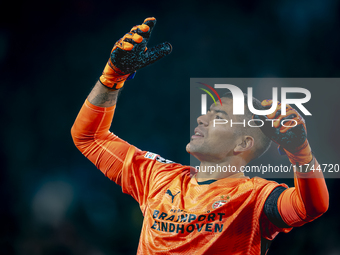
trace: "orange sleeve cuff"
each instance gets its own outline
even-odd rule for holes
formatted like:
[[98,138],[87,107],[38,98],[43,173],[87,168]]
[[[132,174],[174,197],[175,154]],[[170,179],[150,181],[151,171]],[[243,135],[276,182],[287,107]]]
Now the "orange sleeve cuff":
[[86,99],[85,102],[86,105],[91,109],[98,111],[107,112],[115,110],[116,106],[117,105],[114,105],[110,107],[102,107],[96,106],[90,103],[88,99]]
[[295,153],[292,153],[284,149],[288,157],[290,162],[294,165],[298,164],[301,165],[307,164],[311,162],[313,159],[311,148],[307,139],[306,140],[300,147],[299,147]]

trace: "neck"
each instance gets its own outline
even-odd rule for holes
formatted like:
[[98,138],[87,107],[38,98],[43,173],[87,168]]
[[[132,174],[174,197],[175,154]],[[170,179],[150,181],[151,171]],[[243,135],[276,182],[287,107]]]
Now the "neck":
[[199,169],[197,169],[196,168],[197,172],[196,178],[198,182],[214,179],[230,178],[229,177],[233,178],[236,173],[237,178],[238,177],[244,176],[244,174],[240,171],[241,167],[246,165],[248,163],[242,158],[235,158],[232,160],[228,160],[221,162],[213,162],[201,161]]

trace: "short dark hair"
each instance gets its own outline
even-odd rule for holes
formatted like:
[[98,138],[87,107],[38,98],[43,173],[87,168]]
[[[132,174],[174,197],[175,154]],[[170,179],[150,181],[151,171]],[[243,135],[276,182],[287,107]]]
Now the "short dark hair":
[[[253,157],[251,160],[258,158],[264,154],[268,149],[269,148],[271,143],[271,139],[266,136],[261,130],[259,127],[250,127],[246,125],[245,129],[244,127],[239,129],[240,135],[249,135],[253,137],[255,141],[253,153]],[[253,115],[250,110],[249,111],[247,100],[248,102],[248,95],[244,93],[244,99],[245,111],[244,116],[243,116],[246,121],[247,122],[253,118]],[[252,100],[254,108],[260,110],[264,110],[264,108],[259,100],[253,97]],[[233,96],[231,92],[227,92],[221,97],[225,97],[228,98],[232,100]]]

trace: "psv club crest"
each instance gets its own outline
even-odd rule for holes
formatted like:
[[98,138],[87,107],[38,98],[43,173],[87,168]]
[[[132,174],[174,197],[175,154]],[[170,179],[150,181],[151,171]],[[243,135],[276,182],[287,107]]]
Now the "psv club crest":
[[216,209],[226,204],[228,201],[230,197],[228,195],[227,197],[221,196],[221,198],[222,200],[217,201],[213,203],[212,208],[215,209]]

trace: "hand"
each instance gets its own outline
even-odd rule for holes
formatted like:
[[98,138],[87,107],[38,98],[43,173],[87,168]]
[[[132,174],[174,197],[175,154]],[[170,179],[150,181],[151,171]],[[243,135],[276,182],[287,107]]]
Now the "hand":
[[[260,119],[265,122],[261,129],[265,135],[275,142],[285,151],[288,156],[290,160],[294,165],[297,163],[301,165],[311,162],[313,158],[311,150],[307,138],[307,132],[305,122],[301,115],[294,109],[289,105],[286,106],[286,115],[281,115],[281,104],[278,102],[278,106],[272,114],[264,116],[256,115],[253,116],[254,119]],[[269,109],[272,104],[272,100],[265,100],[261,103],[265,108]]]
[[162,43],[148,50],[146,46],[156,22],[156,18],[146,18],[142,25],[133,27],[129,33],[125,34],[125,36],[116,42],[111,52],[110,58],[100,78],[102,84],[110,88],[118,89],[122,87],[126,79],[137,70],[153,63],[171,53],[172,47],[169,42]]

